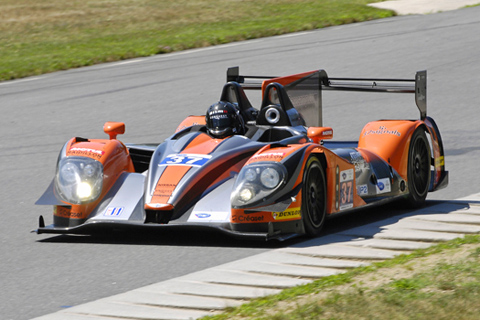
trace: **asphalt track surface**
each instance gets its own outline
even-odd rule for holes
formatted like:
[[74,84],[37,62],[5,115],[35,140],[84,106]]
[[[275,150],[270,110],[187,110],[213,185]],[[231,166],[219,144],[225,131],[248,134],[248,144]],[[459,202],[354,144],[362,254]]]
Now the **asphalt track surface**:
[[[64,142],[73,136],[93,138],[106,136],[102,130],[104,121],[126,121],[127,133],[120,139],[128,143],[160,142],[169,135],[187,114],[203,114],[207,107],[219,98],[227,67],[239,65],[243,74],[282,75],[324,68],[331,77],[391,77],[411,78],[417,70],[428,69],[428,114],[434,118],[440,128],[446,149],[446,165],[450,173],[450,186],[446,189],[429,195],[429,205],[480,192],[480,173],[476,165],[480,156],[480,135],[478,111],[480,72],[480,7],[423,16],[404,16],[234,44],[72,70],[0,84],[1,182],[1,212],[0,319],[28,319],[101,298],[291,244],[299,240],[270,244],[242,242],[211,233],[118,234],[101,237],[71,237],[29,234],[37,225],[38,215],[43,214],[51,224],[51,208],[33,206],[53,177],[57,155]],[[324,96],[324,124],[333,127],[335,139],[356,139],[366,121],[383,118],[419,118],[411,95],[373,94],[342,94],[327,92]],[[330,220],[327,225],[328,233],[401,213],[397,208],[390,206]]]

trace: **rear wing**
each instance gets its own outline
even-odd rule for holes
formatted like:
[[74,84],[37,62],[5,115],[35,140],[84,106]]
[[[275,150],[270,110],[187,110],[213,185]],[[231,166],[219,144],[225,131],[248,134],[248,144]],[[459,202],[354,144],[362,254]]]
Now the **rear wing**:
[[[282,84],[286,89],[296,108],[295,99],[300,100],[306,97],[305,92],[317,91],[315,99],[319,110],[313,125],[318,126],[322,126],[322,108],[321,91],[326,90],[349,91],[376,92],[405,93],[414,93],[416,104],[420,112],[420,117],[423,121],[427,115],[426,95],[427,71],[418,71],[414,79],[384,79],[362,78],[329,78],[327,74],[324,70],[318,70],[284,77],[268,76],[252,76],[240,75],[239,67],[232,67],[227,70],[227,82],[238,82],[244,89],[255,90],[264,90],[269,83],[276,82]],[[292,95],[294,91],[303,93]]]

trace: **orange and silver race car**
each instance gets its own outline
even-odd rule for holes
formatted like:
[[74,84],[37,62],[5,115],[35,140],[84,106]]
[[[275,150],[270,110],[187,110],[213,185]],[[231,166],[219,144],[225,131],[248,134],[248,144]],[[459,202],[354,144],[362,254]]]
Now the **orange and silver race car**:
[[[383,79],[329,78],[324,69],[282,77],[243,76],[235,66],[227,70],[227,82],[223,88],[219,102],[211,107],[206,115],[186,117],[174,134],[158,145],[125,145],[116,138],[125,131],[125,123],[107,122],[103,128],[109,139],[72,138],[64,146],[59,155],[55,178],[36,205],[53,205],[53,225],[46,226],[42,216],[36,233],[89,234],[108,228],[212,228],[237,236],[248,236],[264,239],[284,239],[297,235],[319,236],[327,216],[398,200],[412,207],[423,206],[428,192],[445,187],[448,183],[448,173],[445,169],[443,145],[437,125],[426,113],[426,71],[417,72],[415,79]],[[381,120],[367,123],[355,142],[332,142],[333,128],[322,126],[322,92],[330,90],[413,93],[420,113],[419,120]],[[257,109],[253,107],[244,90],[261,90],[262,100]]]

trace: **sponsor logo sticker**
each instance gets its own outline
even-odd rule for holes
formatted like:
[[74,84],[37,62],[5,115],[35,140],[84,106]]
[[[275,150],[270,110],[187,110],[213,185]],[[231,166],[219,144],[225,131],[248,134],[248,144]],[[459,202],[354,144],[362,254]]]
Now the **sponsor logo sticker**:
[[124,211],[124,207],[108,207],[105,212],[104,215],[104,216],[115,217],[120,217],[123,211]]
[[279,212],[272,212],[272,216],[274,220],[278,221],[281,220],[300,219],[301,217],[301,212],[300,208],[292,208],[290,209],[285,210],[287,211]]
[[376,187],[377,194],[379,194],[391,192],[391,186],[390,179],[388,178],[384,178],[378,180]]
[[211,215],[206,213],[199,213],[194,215],[197,216],[195,217],[202,219],[208,218],[212,216]]
[[435,159],[435,165],[436,167],[443,166],[444,166],[445,162],[444,164],[444,158],[445,157],[441,156],[440,157]]
[[371,135],[373,134],[380,135],[389,134],[387,135],[392,135],[400,137],[401,135],[401,133],[399,131],[395,130],[390,130],[384,126],[380,126],[377,130],[369,130],[365,132],[364,132],[363,136]]
[[361,196],[364,195],[368,195],[368,186],[365,184],[361,185],[358,185],[357,188],[357,194]]
[[340,182],[352,181],[354,176],[354,170],[352,169],[347,169],[349,170],[341,171],[340,174]]
[[264,153],[255,155],[251,158],[249,159],[248,163],[262,161],[275,161],[277,162],[282,160],[285,155],[285,153],[281,152],[271,152],[269,153]]
[[90,148],[89,148],[74,147],[67,151],[68,156],[69,155],[78,156],[83,156],[92,158],[96,159],[100,159],[105,153],[104,151]]
[[231,216],[231,222],[236,223],[250,223],[267,222],[268,219],[263,215],[242,214],[241,214],[235,214]]
[[187,221],[187,222],[214,223],[221,223],[229,221],[230,219],[231,212],[229,211],[210,211],[206,210],[204,212],[202,208],[201,210],[194,210],[190,215]]

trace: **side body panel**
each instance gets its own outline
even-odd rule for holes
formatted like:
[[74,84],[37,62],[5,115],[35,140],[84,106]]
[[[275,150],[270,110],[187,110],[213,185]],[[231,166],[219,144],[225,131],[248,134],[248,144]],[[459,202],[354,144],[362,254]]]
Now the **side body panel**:
[[357,193],[356,186],[355,165],[351,163],[329,150],[315,143],[306,143],[308,144],[282,146],[268,145],[256,153],[246,164],[263,163],[267,165],[272,162],[281,163],[286,167],[289,174],[289,178],[282,190],[272,198],[264,200],[265,202],[249,208],[233,208],[231,221],[233,230],[244,231],[248,230],[260,232],[304,233],[304,228],[302,220],[302,188],[304,177],[305,165],[310,156],[317,157],[324,166],[327,188],[327,202],[326,215],[363,206],[365,202]]

